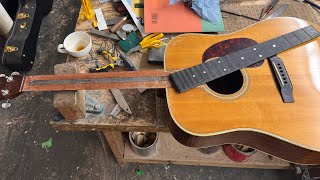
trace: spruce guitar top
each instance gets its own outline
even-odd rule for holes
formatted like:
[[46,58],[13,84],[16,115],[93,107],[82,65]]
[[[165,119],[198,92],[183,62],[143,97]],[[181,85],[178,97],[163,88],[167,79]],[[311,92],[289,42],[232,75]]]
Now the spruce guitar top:
[[178,36],[168,43],[165,58],[165,70],[107,73],[79,74],[34,76],[22,76],[15,74],[10,77],[0,77],[0,86],[1,90],[0,99],[6,100],[15,97],[24,91],[50,91],[96,89],[166,88],[168,105],[173,121],[170,125],[171,132],[176,139],[183,144],[194,147],[205,147],[228,143],[233,143],[247,145],[283,159],[300,164],[320,164],[320,110],[320,37],[319,27],[303,20],[292,18],[276,18],[260,22],[233,34],[216,36],[212,35],[188,34]]

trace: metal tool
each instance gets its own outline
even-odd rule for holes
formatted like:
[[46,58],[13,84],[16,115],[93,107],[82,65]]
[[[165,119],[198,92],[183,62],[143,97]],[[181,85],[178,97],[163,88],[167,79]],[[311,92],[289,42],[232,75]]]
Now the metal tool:
[[221,10],[221,12],[222,12],[233,15],[246,18],[252,20],[256,21],[260,21],[261,20],[252,17],[240,14],[239,14],[232,12],[224,10]]
[[263,18],[268,14],[269,14],[272,9],[278,4],[279,0],[273,0],[267,7],[264,12],[263,17],[262,15],[261,20]]
[[126,112],[130,114],[132,114],[132,112],[125,99],[123,95],[119,89],[112,89],[110,90],[114,97],[117,103],[117,104],[111,112],[110,115],[114,116],[115,117],[119,114],[120,110],[119,112],[119,107]]
[[108,26],[109,25],[113,25],[120,21],[123,17],[114,17],[116,18],[106,19],[105,20]]
[[124,25],[127,20],[128,17],[126,16],[122,18],[110,28],[110,32],[114,33],[118,30]]
[[320,6],[313,2],[309,0],[298,0],[298,1],[306,3],[319,10],[320,10]]
[[120,29],[116,31],[116,33],[122,40],[126,40],[127,37],[126,32],[125,32]]
[[129,50],[126,54],[127,55],[131,54],[132,53],[141,50],[139,49],[150,48],[160,48],[163,44],[161,40],[160,39],[165,35],[162,33],[157,33],[146,36],[137,46],[136,46]]
[[102,12],[101,8],[97,8],[99,9],[95,9],[95,13],[97,20],[98,29],[101,31],[102,30],[108,29],[104,16]]
[[269,16],[265,19],[269,19],[277,17],[282,13],[288,8],[288,4],[284,4],[286,5],[283,5],[279,8],[273,13]]
[[115,41],[119,41],[120,39],[117,35],[103,31],[100,31],[95,29],[91,29],[89,33],[92,35],[94,35],[100,38],[110,39],[111,40]]
[[86,113],[96,114],[100,114],[102,113],[104,109],[104,105],[87,94],[85,95],[86,105]]
[[101,66],[97,65],[95,66],[97,67],[89,68],[89,72],[92,73],[104,72],[108,72],[109,70],[114,68],[115,64],[113,63],[109,63],[111,64]]

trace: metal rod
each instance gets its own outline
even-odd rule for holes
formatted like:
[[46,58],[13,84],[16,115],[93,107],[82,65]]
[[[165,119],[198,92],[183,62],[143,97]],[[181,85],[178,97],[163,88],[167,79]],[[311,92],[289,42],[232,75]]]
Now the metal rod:
[[222,12],[233,15],[246,18],[252,20],[256,21],[260,21],[260,20],[255,18],[240,14],[238,14],[236,13],[223,10],[220,11]]

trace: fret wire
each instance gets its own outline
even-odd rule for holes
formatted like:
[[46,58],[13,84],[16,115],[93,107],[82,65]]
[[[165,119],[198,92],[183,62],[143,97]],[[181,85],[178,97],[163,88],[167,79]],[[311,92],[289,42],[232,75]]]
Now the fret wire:
[[228,56],[224,56],[223,58],[222,56],[222,61],[225,61],[227,65],[227,67],[226,67],[228,71],[233,71],[238,68],[234,65],[233,61],[237,60],[235,59],[237,58],[230,56],[232,57]]
[[206,62],[210,70],[211,68],[215,73],[216,74],[218,75],[216,76],[221,76],[222,74],[222,70],[221,72],[219,68],[216,68],[218,67],[214,64],[219,64],[216,62],[220,61],[220,58],[218,58],[218,59]]
[[193,67],[191,67],[190,70],[192,73],[193,78],[196,80],[197,84],[202,83],[202,81],[198,72],[196,72],[195,66]]
[[310,37],[314,38],[320,36],[320,32],[312,26],[308,26],[303,28],[302,28]]
[[309,41],[311,38],[303,29],[300,29],[297,31],[292,32],[301,40],[299,41],[305,42]]
[[207,64],[202,63],[201,65],[206,75],[207,73],[210,79],[214,79],[215,78],[214,74],[215,76],[214,72],[210,71],[207,67]]
[[265,44],[267,44],[274,53],[275,54],[277,54],[284,51],[280,45],[273,39],[272,40],[266,41]]
[[203,74],[203,69],[199,66],[203,65],[201,64],[197,66],[195,66],[195,68],[198,72],[199,76],[201,80],[201,82],[205,82],[206,80],[207,78],[208,80],[208,76],[205,76],[205,74]]
[[182,70],[184,71],[180,71],[182,76],[184,77],[186,84],[188,84],[189,88],[192,87],[193,84],[192,83],[190,80],[190,76],[188,79],[188,75],[186,71],[187,70]]
[[[261,47],[258,45],[260,44],[256,45],[250,49],[250,53],[251,51],[254,55],[256,59],[255,63],[256,62],[257,62],[261,61],[266,58],[265,54],[261,51]],[[255,49],[257,50],[254,50]]]
[[270,44],[265,43],[261,43],[261,48],[266,57],[274,56],[276,54],[273,50],[272,52],[272,46],[268,45]]
[[302,43],[294,34],[295,33],[289,33],[282,36],[293,46],[295,46]]
[[275,41],[281,46],[284,51],[288,49],[292,48],[292,45],[282,36],[275,38]]
[[185,72],[187,73],[185,74],[189,76],[191,86],[189,87],[195,87],[193,86],[197,85],[197,81],[193,78],[191,71],[190,73],[190,68],[184,70],[187,70]]
[[180,83],[183,87],[181,88],[186,89],[188,88],[187,82],[186,84],[186,80],[185,82],[184,79],[182,75],[181,71],[180,71],[175,74],[177,74],[177,78],[181,80]]

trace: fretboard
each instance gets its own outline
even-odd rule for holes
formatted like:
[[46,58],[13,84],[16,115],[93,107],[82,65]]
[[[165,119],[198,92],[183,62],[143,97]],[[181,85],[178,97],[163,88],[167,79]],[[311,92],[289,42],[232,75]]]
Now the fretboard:
[[306,42],[319,36],[320,36],[320,32],[312,26],[308,26],[292,32],[267,41],[241,50],[216,59],[212,61],[208,61],[204,63],[179,71],[170,74],[170,79],[178,92],[183,92],[196,87],[200,85],[216,79],[251,65],[282,52]]

